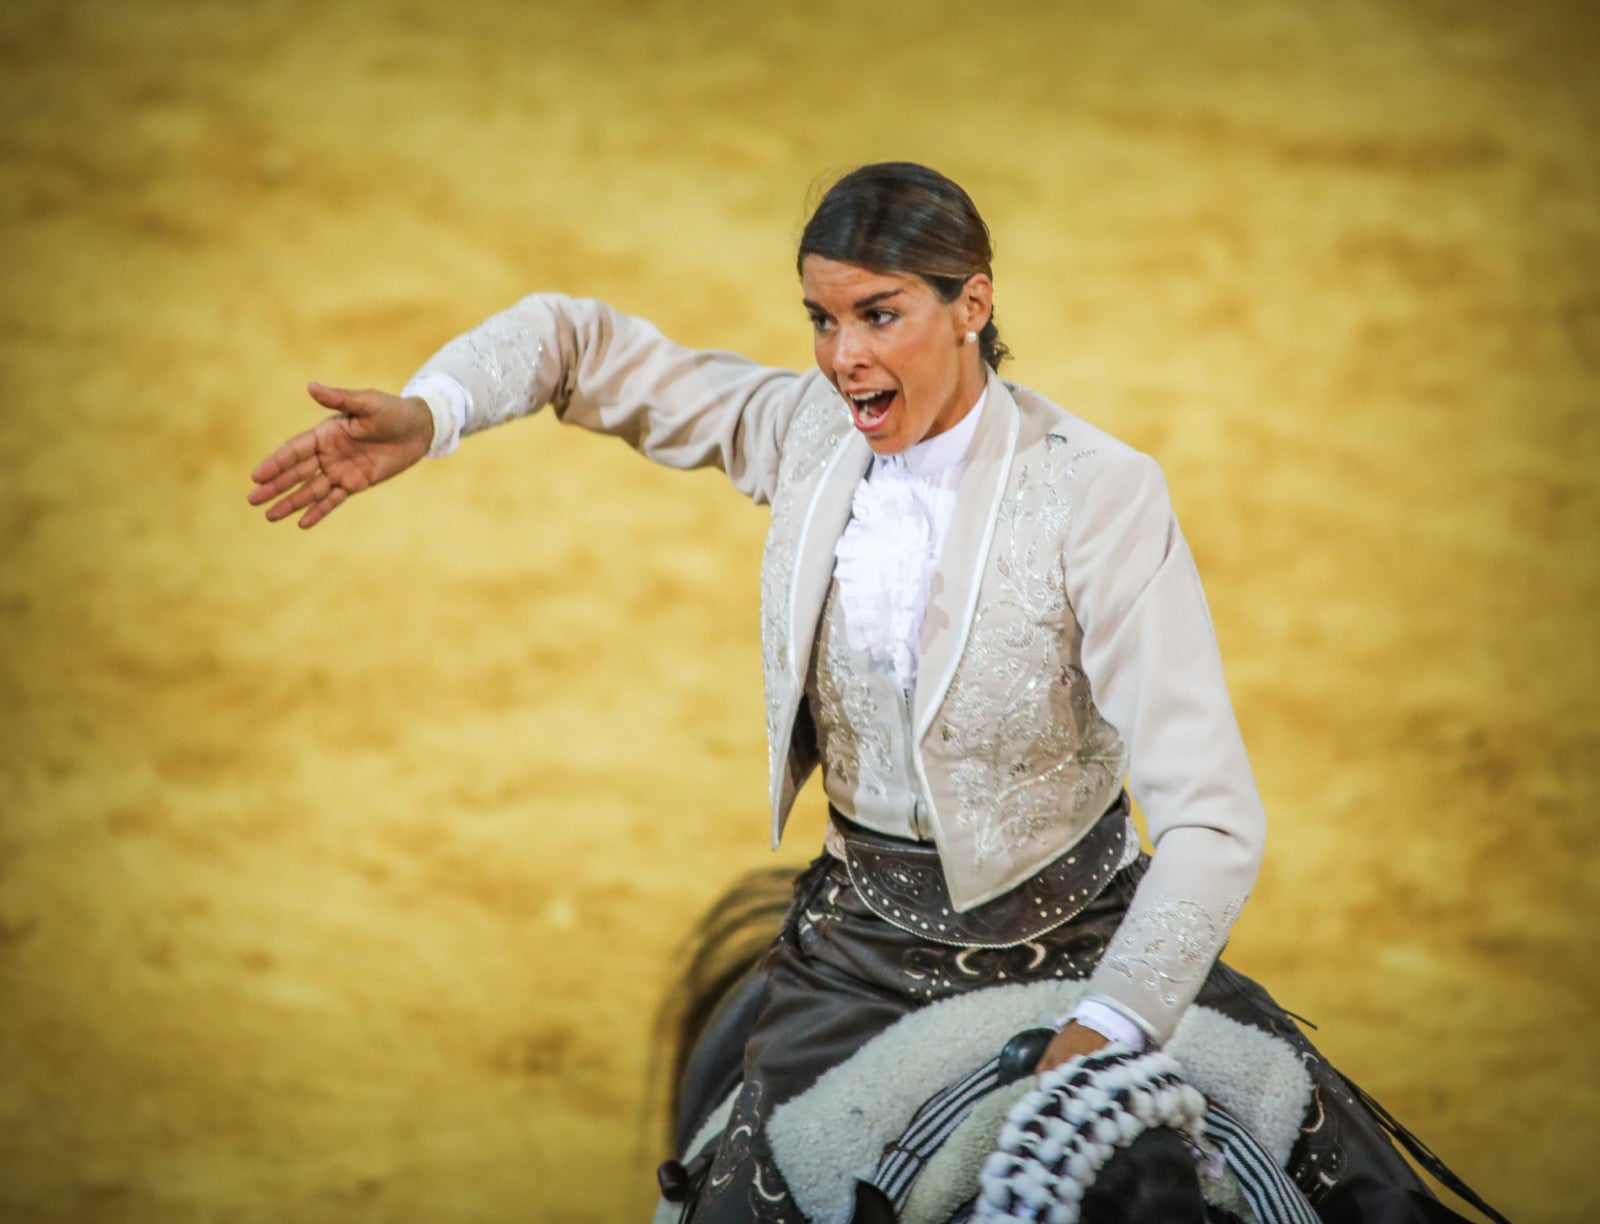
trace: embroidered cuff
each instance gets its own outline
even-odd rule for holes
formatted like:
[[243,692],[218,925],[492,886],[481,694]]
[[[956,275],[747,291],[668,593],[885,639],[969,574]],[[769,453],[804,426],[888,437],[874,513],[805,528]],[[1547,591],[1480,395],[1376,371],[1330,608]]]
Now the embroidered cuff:
[[428,453],[431,458],[444,457],[457,449],[467,419],[468,397],[465,388],[453,376],[438,372],[415,375],[401,390],[402,397],[420,396],[427,404],[434,424],[433,436]]

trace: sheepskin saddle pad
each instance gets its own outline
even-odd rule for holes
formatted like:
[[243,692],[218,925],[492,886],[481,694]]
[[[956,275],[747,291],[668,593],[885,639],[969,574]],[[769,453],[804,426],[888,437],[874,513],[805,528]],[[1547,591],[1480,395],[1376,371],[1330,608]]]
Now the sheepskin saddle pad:
[[[1084,990],[1083,982],[1044,981],[992,987],[942,1000],[910,1013],[863,1046],[852,1058],[823,1074],[811,1088],[775,1109],[766,1129],[769,1146],[799,1209],[816,1224],[847,1224],[854,1205],[855,1182],[871,1177],[885,1146],[899,1138],[923,1102],[993,1058],[1013,1035],[1024,1029],[1051,1026],[1056,1018],[1072,1010]],[[1311,1101],[1312,1079],[1289,1043],[1198,1004],[1190,1007],[1166,1047],[1191,1084],[1234,1116],[1281,1167],[1285,1166]],[[987,1096],[949,1137],[921,1172],[900,1217],[907,1224],[939,1224],[977,1193],[979,1168],[994,1147],[1008,1108],[1038,1082],[1029,1075]],[[1206,1180],[1206,1198],[1244,1219],[1251,1215],[1231,1176]],[[737,1088],[704,1124],[689,1151],[699,1151],[725,1125]],[[663,1202],[657,1220],[671,1220],[676,1209]]]

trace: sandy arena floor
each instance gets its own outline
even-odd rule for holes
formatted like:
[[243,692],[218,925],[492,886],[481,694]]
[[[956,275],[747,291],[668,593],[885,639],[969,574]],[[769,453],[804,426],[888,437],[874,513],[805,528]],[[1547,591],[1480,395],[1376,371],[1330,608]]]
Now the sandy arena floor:
[[[304,380],[396,388],[441,341],[535,287],[603,296],[684,340],[802,367],[811,358],[790,253],[813,181],[866,159],[926,159],[967,184],[997,233],[999,318],[1018,359],[1009,372],[1159,457],[1200,561],[1274,831],[1265,872],[1229,955],[1319,1025],[1323,1047],[1519,1222],[1597,1220],[1600,727],[1600,92],[1595,9],[1574,3],[846,4],[343,2],[10,3],[0,9],[0,224],[4,251],[0,468],[0,1219],[33,1222],[616,1221],[642,1217],[654,1191],[638,1138],[649,1016],[681,932],[734,873],[767,860],[755,573],[765,520],[712,474],[673,475],[543,418],[505,430],[348,506],[310,535],[267,525],[243,501],[251,466],[315,415]],[[782,857],[809,858],[821,830],[813,793]]]

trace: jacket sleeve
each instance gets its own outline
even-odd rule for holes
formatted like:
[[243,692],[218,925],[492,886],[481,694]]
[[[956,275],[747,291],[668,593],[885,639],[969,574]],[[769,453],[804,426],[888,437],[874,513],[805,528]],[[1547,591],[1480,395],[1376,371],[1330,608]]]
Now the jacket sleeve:
[[1153,849],[1151,865],[1087,988],[1134,1019],[1157,1045],[1169,1038],[1220,951],[1257,875],[1265,837],[1265,815],[1225,685],[1217,643],[1196,567],[1172,510],[1164,480],[1154,460],[1135,451],[1120,448],[1094,473],[1069,533],[1068,593],[1083,633],[1082,661],[1098,709],[1120,734],[1130,758],[1129,787],[1144,813]]
[[[536,293],[446,344],[411,380],[422,388],[440,386],[439,375],[453,381],[465,395],[455,398],[462,433],[470,434],[534,412],[548,403],[562,421],[621,438],[650,459],[677,468],[718,466],[739,490],[760,503],[771,499],[783,432],[809,376],[764,366],[731,352],[693,350],[671,342],[649,322],[622,313],[599,301]],[[427,389],[420,391],[435,416],[437,436],[451,409]]]

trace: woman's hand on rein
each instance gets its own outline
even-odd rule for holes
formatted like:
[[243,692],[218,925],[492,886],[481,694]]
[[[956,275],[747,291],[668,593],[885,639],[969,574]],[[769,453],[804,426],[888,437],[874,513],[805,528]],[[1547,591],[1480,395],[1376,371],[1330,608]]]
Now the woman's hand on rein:
[[407,469],[426,455],[432,440],[433,420],[426,402],[417,397],[404,398],[376,390],[340,389],[313,382],[307,388],[315,402],[338,413],[283,443],[251,473],[255,484],[247,499],[253,506],[273,502],[266,512],[268,521],[278,521],[300,510],[299,527],[312,528],[348,498]]
[[1040,1074],[1077,1056],[1094,1052],[1109,1044],[1108,1039],[1094,1030],[1075,1022],[1065,1025],[1046,1048],[1037,1065],[1036,1072]]

